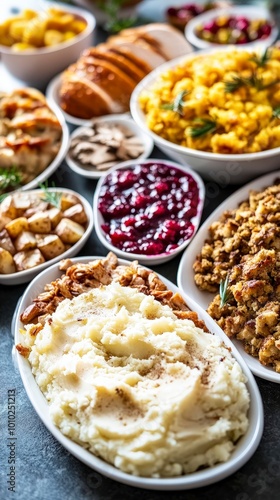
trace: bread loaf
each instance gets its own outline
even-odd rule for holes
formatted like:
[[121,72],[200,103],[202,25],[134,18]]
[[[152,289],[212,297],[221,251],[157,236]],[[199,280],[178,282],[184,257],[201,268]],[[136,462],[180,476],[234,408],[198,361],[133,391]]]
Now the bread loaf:
[[152,70],[166,61],[187,53],[191,51],[191,47],[180,32],[174,28],[165,24],[154,23],[148,25],[124,30],[117,35],[110,37],[106,43],[100,44],[84,51],[78,61],[63,72],[60,90],[60,103],[63,110],[69,114],[82,119],[88,119],[106,114],[127,112],[132,91],[142,78]]

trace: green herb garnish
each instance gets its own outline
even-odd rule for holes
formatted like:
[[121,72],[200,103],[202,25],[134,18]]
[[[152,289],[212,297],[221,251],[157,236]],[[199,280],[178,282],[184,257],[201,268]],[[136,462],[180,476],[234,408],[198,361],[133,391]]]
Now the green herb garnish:
[[135,16],[131,17],[127,17],[120,19],[119,9],[125,4],[126,0],[107,0],[103,1],[99,0],[97,4],[100,9],[107,14],[107,20],[105,24],[105,28],[110,32],[117,33],[123,29],[133,26],[136,23],[137,19]]
[[[44,193],[44,195],[42,198],[42,200],[47,202],[59,209],[61,208],[61,201],[62,193],[55,191],[50,191],[49,188],[47,180],[45,183],[38,184]],[[52,183],[52,188],[54,188],[56,184]]]
[[272,114],[273,117],[280,119],[280,107],[275,107],[277,108],[273,109]]
[[13,188],[20,186],[21,182],[21,174],[16,166],[11,166],[13,167],[9,168],[0,167],[0,192],[4,192]]
[[260,55],[254,55],[250,60],[254,62],[255,62],[258,67],[262,67],[266,65],[266,64],[270,58],[270,52],[269,48],[265,48],[267,49]]
[[220,308],[227,304],[227,303],[233,296],[229,288],[229,274],[227,274],[226,279],[220,283],[219,291],[220,299]]
[[192,138],[196,138],[206,134],[210,132],[214,132],[216,130],[217,126],[216,122],[212,120],[199,118],[193,121],[197,124],[197,125],[190,128],[190,135]]
[[161,109],[171,110],[181,115],[183,115],[183,109],[186,103],[184,102],[183,98],[190,93],[186,90],[181,90],[175,98],[173,102],[161,105]]
[[274,85],[275,84],[280,83],[279,79],[274,80],[268,84],[264,84],[263,81],[262,77],[256,76],[258,75],[254,72],[251,76],[247,78],[243,77],[235,76],[232,77],[232,80],[226,81],[224,82],[225,86],[225,92],[227,93],[231,93],[244,86],[253,87],[260,91],[270,87]]

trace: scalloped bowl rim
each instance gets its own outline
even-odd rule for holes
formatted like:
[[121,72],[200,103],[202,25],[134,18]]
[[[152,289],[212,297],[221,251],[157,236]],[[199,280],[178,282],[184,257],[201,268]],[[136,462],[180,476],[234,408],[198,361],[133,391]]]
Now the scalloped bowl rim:
[[[25,389],[33,407],[44,424],[58,441],[65,448],[73,455],[91,468],[108,477],[122,483],[140,488],[158,490],[179,490],[197,488],[218,482],[234,473],[248,461],[257,449],[263,432],[263,408],[261,396],[256,382],[248,367],[232,343],[210,316],[190,297],[183,295],[191,309],[197,311],[200,317],[204,319],[209,329],[222,339],[226,345],[230,347],[234,356],[240,365],[247,379],[247,385],[251,400],[249,412],[249,426],[245,435],[241,437],[229,459],[225,462],[187,475],[171,478],[157,478],[137,477],[121,471],[90,452],[64,435],[52,422],[48,412],[48,404],[33,376],[28,360],[23,358],[16,350],[15,361],[18,366]],[[30,283],[21,299],[13,319],[15,344],[20,340],[20,332],[21,324],[19,316],[21,312],[43,289],[43,285],[59,277],[58,262],[41,273]],[[171,282],[162,276],[158,275],[170,289],[176,292],[182,292]],[[72,263],[88,261],[105,257],[76,257]],[[130,261],[119,259],[119,264],[130,265]]]
[[0,44],[0,54],[2,53],[13,56],[14,55],[18,56],[19,55],[24,57],[27,56],[33,56],[36,54],[40,55],[52,53],[62,50],[67,47],[74,45],[85,38],[91,33],[93,32],[96,27],[96,20],[94,16],[88,11],[84,9],[77,7],[72,6],[65,3],[61,3],[57,2],[55,3],[51,2],[41,1],[41,4],[46,4],[46,8],[48,7],[57,8],[65,11],[66,12],[70,12],[82,18],[86,21],[87,25],[85,29],[70,40],[48,47],[41,47],[32,49],[28,49],[21,51],[15,51],[10,47]]
[[[122,258],[136,260],[143,264],[157,265],[168,261],[176,257],[179,253],[185,249],[195,235],[198,229],[202,215],[205,198],[205,187],[200,175],[188,166],[186,165],[182,165],[171,160],[163,159],[150,158],[143,160],[131,160],[123,162],[109,170],[106,175],[100,179],[96,187],[93,202],[94,224],[97,235],[103,245]],[[112,172],[139,164],[143,165],[153,163],[153,162],[163,164],[179,170],[181,172],[191,175],[195,180],[197,184],[199,192],[199,199],[198,210],[196,216],[191,219],[195,227],[195,229],[191,237],[171,252],[154,255],[149,255],[134,253],[129,253],[119,249],[109,242],[105,237],[101,227],[101,221],[103,221],[103,217],[97,207],[100,190],[108,175]]]
[[[0,284],[5,285],[14,285],[27,282],[34,278],[34,275],[36,275],[50,266],[63,259],[72,257],[78,253],[84,245],[90,236],[94,225],[94,219],[91,205],[85,197],[71,189],[60,187],[51,188],[50,186],[49,191],[54,192],[60,192],[73,194],[79,198],[85,210],[88,219],[88,223],[84,233],[80,239],[73,245],[64,252],[56,257],[34,267],[33,268],[8,274],[0,274]],[[28,191],[30,194],[42,192],[41,188],[34,190]],[[9,194],[15,194],[18,192],[15,191]]]
[[[219,48],[230,44],[220,44],[204,40],[200,38],[195,34],[195,30],[198,25],[216,18],[223,15],[240,14],[252,19],[262,19],[264,18],[272,24],[272,29],[270,35],[264,39],[260,39],[242,44],[243,49],[253,48],[269,47],[277,38],[279,31],[277,26],[273,20],[273,18],[268,10],[263,6],[243,5],[233,6],[214,9],[207,11],[192,19],[188,22],[184,30],[185,36],[189,43],[199,49],[204,49],[212,47]],[[232,45],[235,47],[238,45]]]
[[163,148],[173,150],[182,155],[202,159],[214,160],[218,162],[231,161],[239,161],[250,162],[259,159],[273,157],[280,154],[280,147],[253,153],[229,154],[215,153],[198,150],[193,149],[185,146],[181,146],[164,139],[148,128],[145,121],[145,115],[141,109],[139,103],[139,97],[142,91],[150,88],[153,84],[157,77],[167,70],[171,69],[184,62],[200,56],[222,51],[225,52],[233,50],[253,52],[253,49],[238,47],[234,45],[228,45],[224,47],[212,47],[187,54],[166,62],[156,68],[141,80],[139,84],[135,88],[132,93],[130,103],[130,109],[133,118],[140,127],[151,135],[156,145],[159,144]]
[[[126,125],[135,135],[141,139],[144,147],[144,151],[137,159],[139,161],[148,157],[152,152],[154,145],[154,141],[131,117],[128,112],[121,114],[114,114],[101,116],[86,122],[88,123],[77,128],[70,134],[69,148],[65,159],[71,169],[80,175],[87,178],[94,178],[105,177],[109,171],[109,169],[103,171],[99,171],[96,169],[88,170],[79,165],[80,164],[70,156],[71,141],[81,133],[82,129],[89,127],[96,123],[100,123],[113,122],[113,123]],[[124,163],[121,159],[117,164]]]

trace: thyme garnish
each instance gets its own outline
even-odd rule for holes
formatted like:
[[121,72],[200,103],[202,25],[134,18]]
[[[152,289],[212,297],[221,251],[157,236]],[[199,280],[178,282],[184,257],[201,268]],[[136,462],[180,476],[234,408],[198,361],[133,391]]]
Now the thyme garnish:
[[220,301],[220,308],[227,304],[227,303],[233,296],[229,288],[229,275],[228,273],[224,281],[221,281],[219,289]]
[[184,97],[189,94],[189,91],[185,90],[181,90],[175,98],[173,102],[161,105],[161,109],[171,110],[181,115],[183,115],[183,109],[185,105],[185,103],[183,100]]
[[267,84],[263,84],[263,78],[258,76],[254,71],[251,76],[247,78],[238,76],[234,76],[233,75],[232,80],[226,81],[224,81],[225,87],[225,92],[227,93],[231,93],[235,91],[244,86],[250,86],[256,88],[258,91],[263,90],[272,86],[280,82],[279,78]]
[[250,60],[254,62],[258,67],[262,67],[266,65],[266,64],[270,58],[270,52],[269,48],[265,48],[267,49],[260,55],[254,55]]
[[4,192],[13,188],[20,186],[21,180],[21,174],[16,166],[11,166],[13,167],[9,168],[0,167],[0,192],[4,191]]
[[[56,192],[49,191],[49,188],[47,180],[45,183],[38,184],[44,193],[44,195],[42,198],[42,200],[47,202],[59,209],[61,209],[60,208],[62,193],[56,191]],[[51,188],[55,187],[54,183],[53,182]]]
[[197,123],[197,126],[194,126],[190,128],[190,135],[192,138],[196,138],[201,136],[210,132],[214,132],[216,130],[217,126],[216,122],[212,120],[206,119],[198,118],[193,122]]

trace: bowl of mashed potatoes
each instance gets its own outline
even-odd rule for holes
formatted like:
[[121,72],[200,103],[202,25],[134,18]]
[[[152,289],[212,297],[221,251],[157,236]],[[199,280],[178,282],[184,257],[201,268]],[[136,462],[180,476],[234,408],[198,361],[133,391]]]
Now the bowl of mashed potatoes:
[[[199,487],[221,480],[238,469],[252,456],[260,441],[263,425],[262,403],[256,383],[248,368],[228,339],[210,317],[188,297],[181,297],[177,288],[168,281],[143,267],[121,260],[109,254],[106,259],[82,257],[62,265],[65,275],[56,264],[35,278],[24,294],[15,317],[14,330],[17,349],[15,357],[28,395],[35,409],[47,427],[66,449],[92,468],[113,479],[136,487],[163,490],[175,490]],[[55,298],[55,290],[68,283],[69,298]],[[47,309],[40,309],[40,292],[44,294]]]
[[131,99],[131,113],[136,122],[153,138],[155,143],[160,149],[174,160],[187,164],[196,170],[205,178],[221,184],[238,184],[279,167],[280,143],[280,124],[278,111],[280,104],[280,49],[276,47],[254,51],[240,47],[229,46],[203,50],[173,60],[157,68],[141,81],[133,92]]

